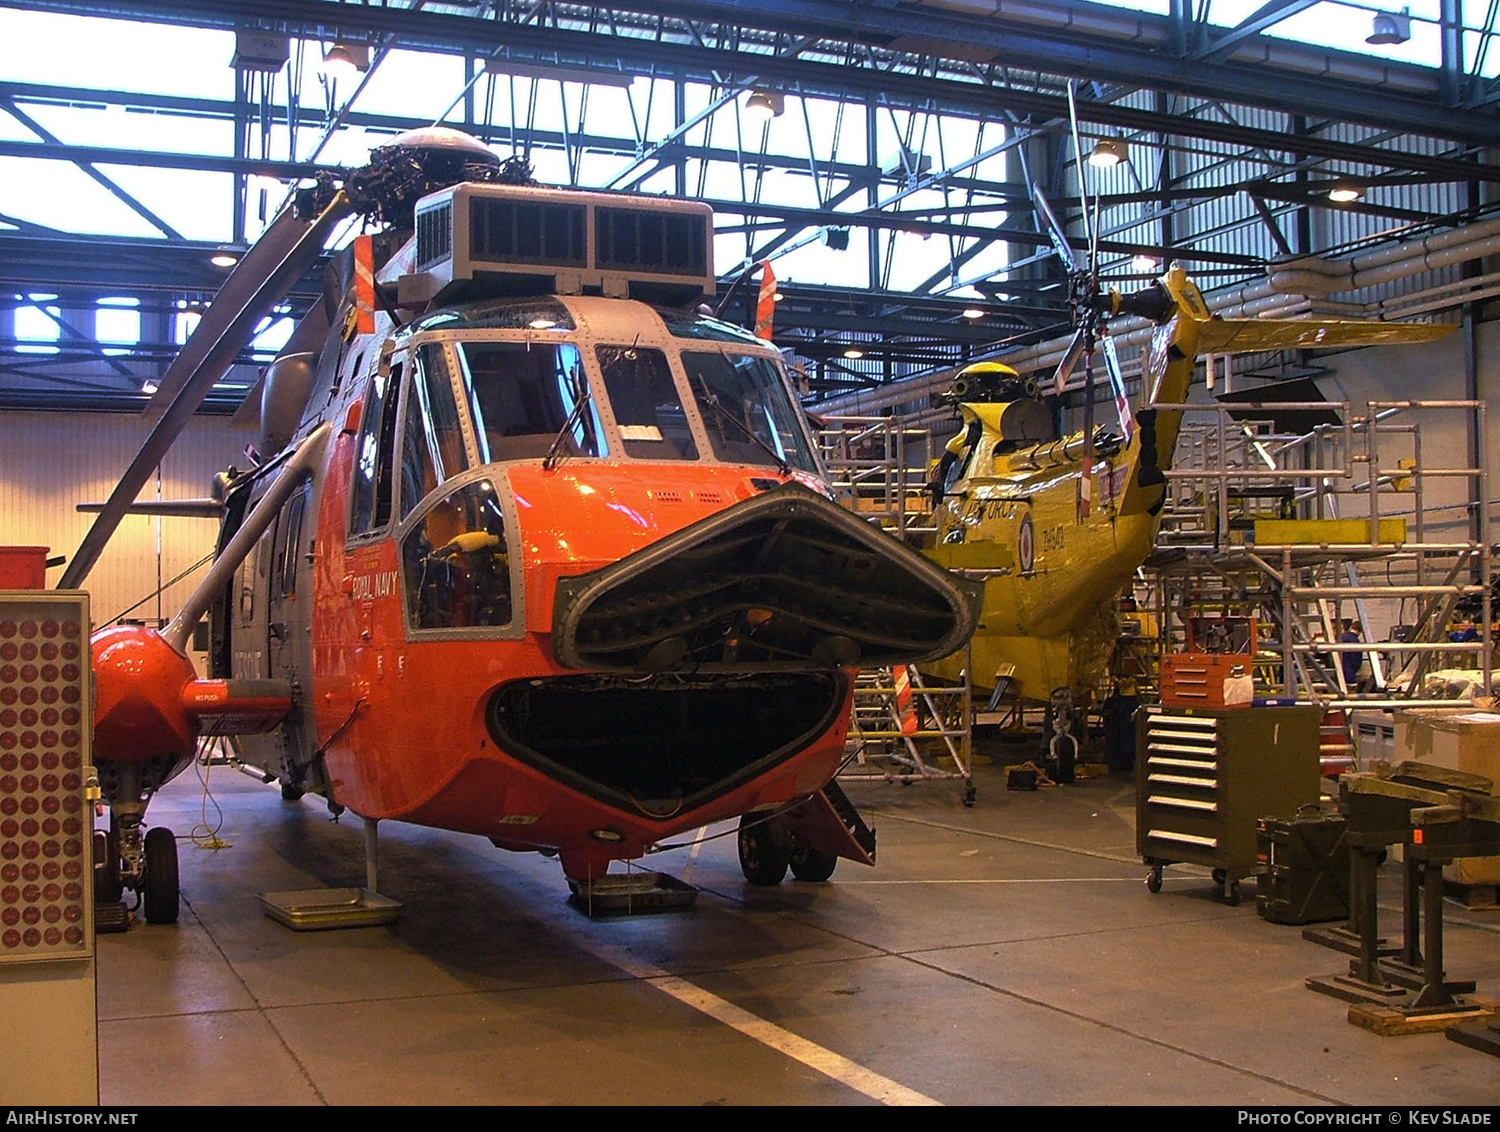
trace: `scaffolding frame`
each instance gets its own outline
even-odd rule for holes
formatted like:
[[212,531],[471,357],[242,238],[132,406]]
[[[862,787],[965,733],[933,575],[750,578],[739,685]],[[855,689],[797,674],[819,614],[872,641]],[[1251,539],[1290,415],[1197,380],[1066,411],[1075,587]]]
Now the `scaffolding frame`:
[[932,429],[904,426],[899,418],[883,416],[827,416],[816,434],[821,457],[833,488],[859,516],[873,522],[907,542],[936,537],[932,506],[926,485],[928,470],[934,461],[934,439]]
[[[1435,414],[1466,414],[1464,424],[1485,435],[1485,402],[1478,400],[1369,400],[1355,416],[1353,402],[1162,404],[1151,407],[1184,412],[1176,466],[1167,472],[1168,490],[1157,551],[1147,563],[1165,651],[1182,640],[1188,614],[1256,615],[1273,628],[1277,662],[1256,667],[1276,679],[1284,695],[1334,708],[1457,707],[1452,700],[1419,697],[1423,676],[1445,657],[1462,657],[1477,671],[1486,690],[1492,682],[1494,605],[1488,478],[1485,466],[1446,465],[1432,443],[1423,444],[1423,424]],[[1298,520],[1361,520],[1367,540],[1266,542],[1255,539],[1256,516],[1244,513],[1247,500],[1275,500],[1283,518]],[[1368,631],[1367,601],[1379,598],[1417,601],[1417,614],[1402,640],[1342,642],[1335,639],[1335,607],[1349,600]],[[1341,421],[1298,433],[1277,433],[1273,421],[1281,413],[1335,411]],[[1472,640],[1443,639],[1458,602],[1467,598],[1481,607]],[[1434,537],[1433,511],[1463,509],[1467,531],[1465,539]],[[1351,652],[1370,660],[1372,690],[1350,688],[1339,658]],[[1465,504],[1435,505],[1433,481],[1456,479],[1468,484]],[[1359,513],[1340,514],[1340,500],[1362,496]],[[1376,564],[1384,567],[1384,582],[1370,573]],[[1411,525],[1403,530],[1382,522],[1394,519]]]

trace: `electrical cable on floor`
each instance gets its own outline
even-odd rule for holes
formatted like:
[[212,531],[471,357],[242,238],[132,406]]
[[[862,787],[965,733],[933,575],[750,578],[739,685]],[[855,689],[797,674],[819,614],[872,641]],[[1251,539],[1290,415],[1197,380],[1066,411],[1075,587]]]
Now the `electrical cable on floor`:
[[[232,843],[223,840],[219,835],[224,823],[223,811],[212,794],[209,784],[209,773],[211,766],[208,756],[209,751],[222,740],[217,732],[211,732],[200,739],[193,763],[202,787],[202,796],[200,800],[200,821],[191,829],[186,838],[199,848],[215,851],[232,847]],[[206,812],[211,803],[216,815],[214,823],[210,823]]]
[[[741,827],[737,826],[721,833],[706,837],[699,837],[690,842],[680,842],[654,846],[646,851],[647,855],[700,846],[706,842],[737,834]],[[805,803],[807,798],[799,798],[767,813],[743,828],[751,828],[774,819]],[[837,778],[854,758],[854,754],[850,754],[845,757],[836,770],[833,779]]]

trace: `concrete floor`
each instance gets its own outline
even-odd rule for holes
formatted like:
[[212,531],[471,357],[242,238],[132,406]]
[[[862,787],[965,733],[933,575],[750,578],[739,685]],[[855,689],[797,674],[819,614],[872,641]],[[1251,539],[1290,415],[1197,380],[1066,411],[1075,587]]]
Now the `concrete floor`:
[[[212,852],[181,840],[182,920],[99,938],[100,1097],[104,1104],[850,1104],[939,1102],[944,1104],[1489,1105],[1500,1103],[1500,1062],[1433,1034],[1383,1039],[1347,1024],[1344,1005],[1303,988],[1305,977],[1342,971],[1347,960],[1257,916],[1253,900],[1226,907],[1202,868],[1169,867],[1161,894],[1148,894],[1134,849],[1132,784],[1114,777],[1028,794],[1006,793],[998,769],[978,769],[979,804],[966,810],[954,783],[851,785],[849,793],[881,835],[878,869],[841,864],[832,882],[754,889],[741,879],[732,835],[653,857],[652,864],[702,888],[695,913],[592,922],[568,906],[560,867],[538,856],[500,853],[482,840],[392,824],[381,827],[382,891],[406,904],[396,926],[297,934],[261,915],[257,892],[363,883],[363,840],[359,821],[331,822],[320,799],[285,804],[275,789],[216,767],[210,803],[190,771],[154,802],[150,817],[185,838],[205,810],[229,846]],[[1449,902],[1448,970],[1478,979],[1480,994],[1500,995],[1500,914],[1468,913]]]

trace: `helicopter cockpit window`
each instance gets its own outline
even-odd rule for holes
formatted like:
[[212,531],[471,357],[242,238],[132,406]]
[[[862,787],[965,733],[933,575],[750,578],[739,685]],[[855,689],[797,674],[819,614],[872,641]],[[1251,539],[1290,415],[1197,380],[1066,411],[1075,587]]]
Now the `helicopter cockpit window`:
[[578,349],[570,343],[478,342],[460,342],[458,356],[483,463],[543,457],[572,418],[564,443],[565,450],[573,456],[605,456],[609,452],[597,412],[590,401],[574,420],[572,414],[580,399],[589,400],[589,388]]
[[762,356],[684,351],[680,357],[717,459],[739,463],[785,465],[807,471],[817,471],[798,412],[774,363]]
[[962,435],[962,440],[950,441],[939,464],[939,475],[945,494],[953,494],[960,482],[971,474],[975,457],[983,432],[982,422],[976,419],[970,422]]
[[445,353],[440,345],[427,344],[418,351],[411,373],[410,387],[406,395],[402,458],[401,518],[406,516],[417,503],[441,483],[467,468],[468,463]]
[[406,604],[411,625],[422,630],[505,626],[513,619],[509,554],[501,505],[491,482],[483,481],[469,484],[438,501],[408,533],[402,544]]
[[664,353],[659,350],[632,346],[598,346],[597,356],[626,455],[637,458],[676,460],[699,458],[677,387]]
[[400,384],[402,366],[398,363],[385,372],[375,372],[365,394],[351,486],[352,506],[349,533],[352,538],[383,527],[390,521],[392,504],[392,476],[397,414],[397,390]]

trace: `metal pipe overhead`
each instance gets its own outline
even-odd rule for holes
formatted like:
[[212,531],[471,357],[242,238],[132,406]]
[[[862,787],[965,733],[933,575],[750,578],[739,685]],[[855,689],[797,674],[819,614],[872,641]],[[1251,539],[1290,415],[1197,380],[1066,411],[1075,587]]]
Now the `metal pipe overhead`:
[[[1500,253],[1500,222],[1499,218],[1417,240],[1334,260],[1307,257],[1273,269],[1269,279],[1220,292],[1209,298],[1212,312],[1223,317],[1286,317],[1306,309],[1309,297],[1323,298],[1330,294],[1367,287]],[[883,386],[876,390],[845,393],[812,406],[820,414],[866,414],[924,398],[945,387],[960,366],[940,372]],[[1022,373],[1045,371],[1058,365],[1072,337],[1059,337],[1019,350],[978,355],[970,360],[999,359]],[[1118,318],[1111,323],[1111,336],[1118,347],[1143,347],[1150,339],[1153,325],[1139,318]]]

